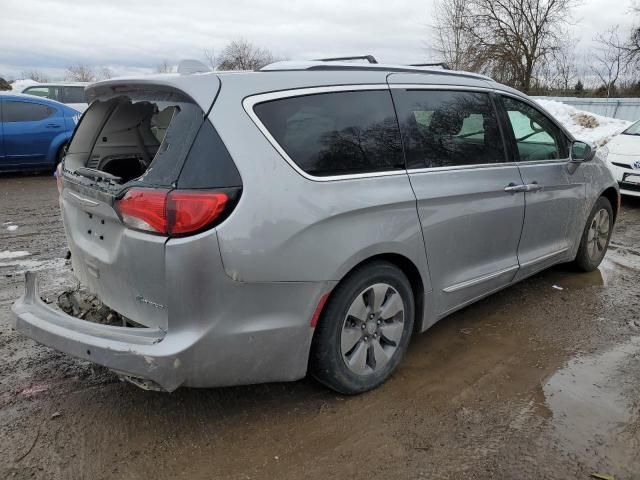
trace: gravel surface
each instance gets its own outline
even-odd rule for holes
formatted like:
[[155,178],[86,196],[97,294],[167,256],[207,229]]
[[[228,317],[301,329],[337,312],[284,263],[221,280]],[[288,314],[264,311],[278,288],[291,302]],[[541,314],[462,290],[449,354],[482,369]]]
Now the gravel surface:
[[340,397],[308,379],[294,383],[202,390],[181,388],[171,394],[147,392],[121,382],[108,370],[58,353],[16,333],[11,327],[10,304],[21,293],[24,270],[40,270],[43,294],[53,297],[75,283],[65,256],[65,238],[59,215],[55,180],[48,176],[0,177],[0,478],[86,479],[205,479],[398,478],[453,479],[518,478],[585,479],[596,472],[612,475],[617,479],[640,479],[640,202],[625,199],[609,252],[599,271],[580,275],[563,266],[553,268],[444,319],[427,332],[414,338],[406,359],[392,379],[376,391],[356,397]]

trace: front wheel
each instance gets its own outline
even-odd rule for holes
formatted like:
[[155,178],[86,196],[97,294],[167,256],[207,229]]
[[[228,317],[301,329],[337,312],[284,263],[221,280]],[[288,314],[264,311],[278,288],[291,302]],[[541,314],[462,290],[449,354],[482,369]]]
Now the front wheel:
[[315,333],[311,352],[310,365],[312,375],[323,384],[341,393],[356,394],[375,388],[381,384],[392,374],[404,355],[413,329],[414,313],[414,299],[410,284],[403,272],[392,263],[377,261],[359,268],[347,276],[335,289],[323,313]]
[[603,259],[609,244],[610,239],[613,228],[613,211],[610,201],[604,197],[600,197],[597,201],[588,218],[581,240],[577,255],[574,263],[577,268],[583,271],[587,272],[595,270],[599,265]]

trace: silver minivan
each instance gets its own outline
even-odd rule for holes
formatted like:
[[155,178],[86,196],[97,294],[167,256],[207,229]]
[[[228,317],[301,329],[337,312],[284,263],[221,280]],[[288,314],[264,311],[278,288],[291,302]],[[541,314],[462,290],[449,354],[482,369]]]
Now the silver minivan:
[[604,257],[619,206],[619,190],[600,153],[574,138],[533,100],[484,76],[435,68],[314,61],[276,63],[254,72],[175,74],[98,82],[86,90],[90,105],[81,119],[58,173],[61,209],[75,275],[84,286],[125,319],[124,326],[96,324],[67,314],[39,299],[36,274],[27,273],[25,294],[12,306],[17,330],[45,345],[107,367],[140,387],[170,391],[180,386],[208,387],[301,379],[309,372],[328,387],[349,395],[369,390],[383,383],[400,363],[411,337],[456,310],[559,262],[572,262],[580,270],[594,270]]

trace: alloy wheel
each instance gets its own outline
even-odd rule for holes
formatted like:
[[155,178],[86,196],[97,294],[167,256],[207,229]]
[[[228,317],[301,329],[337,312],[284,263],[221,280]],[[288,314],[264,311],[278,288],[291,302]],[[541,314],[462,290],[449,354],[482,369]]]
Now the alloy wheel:
[[598,260],[606,247],[609,236],[610,223],[609,218],[609,212],[605,209],[600,209],[594,216],[590,225],[587,238],[587,249],[590,259],[594,261]]
[[345,317],[341,333],[341,353],[346,366],[354,373],[361,375],[367,375],[382,370],[395,353],[402,337],[405,325],[405,306],[401,296],[395,288],[385,283],[377,283],[367,288],[355,297]]

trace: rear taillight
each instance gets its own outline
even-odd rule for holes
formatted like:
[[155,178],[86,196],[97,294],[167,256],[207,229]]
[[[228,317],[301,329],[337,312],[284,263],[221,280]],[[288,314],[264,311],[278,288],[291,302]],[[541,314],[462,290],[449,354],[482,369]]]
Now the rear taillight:
[[228,194],[224,192],[211,192],[180,190],[173,191],[142,188],[131,188],[122,199],[116,201],[115,206],[123,222],[128,226],[135,229],[171,236],[181,236],[198,232],[214,225],[225,213],[230,203]]

